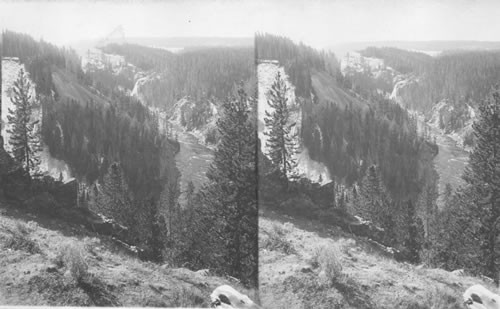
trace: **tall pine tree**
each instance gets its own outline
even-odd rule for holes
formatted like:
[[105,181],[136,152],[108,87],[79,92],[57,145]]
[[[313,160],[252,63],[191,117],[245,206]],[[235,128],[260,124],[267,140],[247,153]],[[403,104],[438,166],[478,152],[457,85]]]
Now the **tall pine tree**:
[[224,102],[222,115],[217,124],[220,135],[220,141],[214,154],[214,158],[207,174],[209,182],[201,191],[205,215],[205,226],[211,226],[210,235],[213,248],[218,248],[214,254],[218,268],[224,272],[241,280],[246,284],[253,287],[257,286],[257,240],[257,181],[256,158],[256,126],[250,114],[250,107],[254,99],[250,97],[240,88],[236,97]]
[[37,174],[40,162],[39,153],[41,150],[41,144],[38,120],[32,120],[32,112],[37,103],[35,99],[31,97],[31,85],[23,69],[21,69],[15,82],[12,89],[14,95],[10,98],[15,110],[9,109],[8,121],[11,126],[7,131],[10,135],[10,141],[14,158],[23,165],[26,172],[31,175]]
[[478,209],[481,225],[479,232],[482,270],[484,274],[493,278],[498,285],[499,280],[500,264],[500,244],[499,240],[500,232],[500,91],[497,87],[491,93],[488,99],[481,103],[479,107],[479,117],[473,126],[476,143],[469,157],[469,165],[467,166],[463,177],[472,192],[469,196],[474,206]]
[[266,111],[264,120],[267,130],[264,134],[268,137],[266,144],[268,148],[268,154],[272,162],[278,169],[282,178],[288,180],[291,170],[296,164],[294,157],[297,151],[296,147],[297,139],[297,134],[292,134],[292,129],[296,124],[290,122],[290,113],[288,103],[287,93],[289,89],[286,85],[279,72],[267,95],[267,103],[274,110],[270,113]]
[[361,183],[360,190],[354,204],[354,211],[363,218],[371,221],[376,225],[384,229],[384,242],[391,244],[395,242],[396,238],[396,231],[397,209],[396,204],[390,197],[384,185],[380,175],[380,171],[377,166],[373,165],[367,169],[366,174]]
[[360,190],[356,206],[358,214],[364,218],[372,221],[377,224],[381,224],[383,217],[386,213],[384,210],[388,207],[388,196],[383,185],[379,170],[374,164],[367,169],[366,175],[361,182]]
[[420,263],[420,254],[424,238],[424,229],[422,221],[417,215],[414,203],[410,200],[408,200],[404,219],[407,230],[404,241],[403,245],[407,252],[407,258],[409,262],[414,263]]

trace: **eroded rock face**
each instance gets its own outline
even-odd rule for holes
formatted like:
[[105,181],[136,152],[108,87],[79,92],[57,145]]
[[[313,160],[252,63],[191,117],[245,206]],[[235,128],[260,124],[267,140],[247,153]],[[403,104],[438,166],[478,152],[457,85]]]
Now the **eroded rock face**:
[[430,125],[440,130],[454,140],[455,140],[460,147],[469,147],[474,145],[473,132],[472,125],[476,118],[476,113],[473,107],[469,104],[463,101],[458,101],[442,100],[433,107],[430,115],[428,121]]
[[218,118],[218,110],[217,106],[214,102],[207,100],[192,100],[186,97],[181,99],[174,105],[171,120],[181,126],[187,131],[195,133],[202,138],[201,142],[207,144],[216,144],[218,137],[218,133],[216,125],[216,122]]
[[461,130],[472,122],[475,117],[475,113],[472,107],[468,104],[464,102],[452,102],[448,100],[442,100],[433,107],[430,121],[441,129],[446,133],[450,133],[454,131]]

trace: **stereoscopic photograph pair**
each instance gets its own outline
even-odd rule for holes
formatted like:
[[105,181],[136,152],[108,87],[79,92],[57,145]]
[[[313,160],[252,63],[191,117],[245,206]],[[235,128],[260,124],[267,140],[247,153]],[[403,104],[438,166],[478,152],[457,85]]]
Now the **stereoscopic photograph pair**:
[[22,306],[305,309],[309,308],[500,309],[500,36],[500,4],[494,1],[442,0],[433,1],[297,0],[255,1],[199,0],[177,1],[1,1],[0,6],[1,52],[0,151],[0,307]]

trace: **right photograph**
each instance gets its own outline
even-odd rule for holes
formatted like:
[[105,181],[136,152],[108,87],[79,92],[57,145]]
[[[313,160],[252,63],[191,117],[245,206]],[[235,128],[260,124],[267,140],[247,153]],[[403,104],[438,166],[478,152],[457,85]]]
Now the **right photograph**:
[[255,41],[258,84],[259,248],[259,281],[261,306],[269,308],[500,308],[500,299],[498,287],[500,268],[500,45],[491,17],[498,5],[488,2],[446,1],[396,4],[388,0],[372,6],[360,0],[348,5],[317,3],[313,6],[289,8],[264,31],[257,33]]

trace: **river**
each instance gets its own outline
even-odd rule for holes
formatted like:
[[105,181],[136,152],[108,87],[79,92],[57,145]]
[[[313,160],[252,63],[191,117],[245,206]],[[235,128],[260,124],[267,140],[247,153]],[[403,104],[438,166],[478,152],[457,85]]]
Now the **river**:
[[180,145],[180,152],[175,156],[177,166],[181,174],[180,181],[181,194],[179,198],[179,204],[184,205],[186,198],[185,193],[189,182],[192,181],[196,189],[199,189],[207,180],[206,173],[213,158],[213,151],[209,148],[198,141],[198,138],[191,133],[185,131],[182,127],[171,121],[173,131],[177,134]]
[[439,196],[437,203],[440,208],[444,203],[444,195],[446,184],[448,183],[455,189],[464,183],[464,181],[461,177],[468,162],[469,153],[461,147],[457,145],[457,142],[437,128],[432,126],[428,126],[432,135],[436,137],[436,142],[439,148],[439,154],[434,158],[435,168],[439,175],[438,188]]

